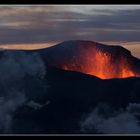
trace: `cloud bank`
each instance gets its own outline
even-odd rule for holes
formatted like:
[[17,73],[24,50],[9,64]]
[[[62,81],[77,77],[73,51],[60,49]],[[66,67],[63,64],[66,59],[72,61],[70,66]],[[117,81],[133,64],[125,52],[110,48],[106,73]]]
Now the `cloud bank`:
[[44,42],[55,42],[74,39],[78,39],[100,41],[126,41],[130,42],[135,41],[139,41],[140,31],[139,22],[140,24],[140,6],[123,6],[119,5],[113,6],[106,5],[106,6],[99,5],[87,6],[89,5],[81,6],[67,6],[69,5],[63,6],[44,6],[1,6],[0,9],[1,13],[0,14],[0,30],[1,28],[0,37],[0,44],[17,43],[21,43]]
[[13,115],[17,108],[21,106],[27,102],[28,98],[26,95],[25,86],[24,88],[25,82],[24,80],[25,76],[30,76],[38,78],[43,79],[46,73],[45,67],[43,62],[39,56],[38,54],[30,54],[30,55],[23,52],[15,52],[4,51],[1,57],[0,62],[0,133],[10,133],[12,132],[11,125],[12,127],[12,123]]
[[81,131],[85,133],[91,133],[108,134],[139,134],[140,132],[140,126],[138,118],[137,118],[140,114],[140,105],[138,104],[129,104],[127,108],[125,109],[121,109],[117,111],[113,110],[108,106],[105,105],[104,107],[98,106],[90,113],[86,116],[84,120],[82,120],[81,125]]

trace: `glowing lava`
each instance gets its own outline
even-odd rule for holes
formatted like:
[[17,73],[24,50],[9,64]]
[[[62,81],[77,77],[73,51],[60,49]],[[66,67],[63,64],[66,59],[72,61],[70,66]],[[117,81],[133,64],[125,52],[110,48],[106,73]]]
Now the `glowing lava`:
[[65,70],[78,71],[84,73],[96,76],[102,79],[120,78],[135,77],[136,75],[131,65],[131,60],[129,63],[129,59],[122,55],[119,55],[117,60],[111,53],[110,53],[102,51],[99,49],[95,47],[93,48],[92,46],[92,50],[89,46],[90,50],[90,52],[88,49],[84,48],[79,49],[79,56],[75,57],[74,56],[73,62],[65,64],[60,67],[64,69]]
[[102,79],[120,78],[135,77],[136,75],[133,71],[130,65],[125,59],[126,58],[121,58],[121,60],[119,61],[113,61],[110,55],[105,53],[104,52],[103,54],[99,52],[91,56],[91,54],[90,54],[78,65],[74,63],[68,64],[66,64],[60,67],[65,70],[77,71],[88,74],[96,76]]
[[122,78],[132,77],[136,77],[139,76],[137,72],[135,70],[133,61],[133,57],[129,51],[120,46],[110,46],[97,43],[93,42],[80,41],[76,42],[67,42],[63,44],[56,46],[56,51],[54,46],[50,51],[48,55],[52,54],[56,54],[55,58],[51,56],[50,62],[57,66],[57,67],[65,70],[76,71],[91,75],[96,76],[102,79]]

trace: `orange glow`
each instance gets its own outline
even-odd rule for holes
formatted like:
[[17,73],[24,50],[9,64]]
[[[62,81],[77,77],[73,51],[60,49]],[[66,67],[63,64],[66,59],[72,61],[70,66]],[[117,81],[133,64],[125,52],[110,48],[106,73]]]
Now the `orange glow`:
[[120,56],[117,56],[118,59],[114,58],[116,57],[111,56],[111,53],[103,52],[97,49],[97,48],[93,48],[88,51],[88,49],[82,49],[80,50],[80,54],[77,59],[74,59],[70,62],[61,65],[60,67],[65,70],[68,70],[81,72],[87,74],[93,75],[98,77],[102,79],[122,78],[133,77],[137,76],[136,75],[132,68],[131,63],[129,60],[124,57]]
[[23,50],[32,50],[36,49],[47,48],[57,44],[58,43],[53,43],[49,42],[51,43],[35,43],[21,44],[2,44],[4,45],[0,44],[0,48],[7,49]]

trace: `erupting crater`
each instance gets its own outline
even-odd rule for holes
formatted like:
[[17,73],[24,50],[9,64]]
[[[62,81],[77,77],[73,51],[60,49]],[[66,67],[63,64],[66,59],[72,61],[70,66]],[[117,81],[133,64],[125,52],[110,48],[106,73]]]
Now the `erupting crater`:
[[102,79],[122,78],[133,77],[139,77],[140,75],[140,60],[132,56],[130,51],[120,46],[111,46],[89,41],[67,41],[52,47],[48,48],[45,54],[47,53],[46,60],[50,64],[62,69],[67,70],[80,72],[96,76]]

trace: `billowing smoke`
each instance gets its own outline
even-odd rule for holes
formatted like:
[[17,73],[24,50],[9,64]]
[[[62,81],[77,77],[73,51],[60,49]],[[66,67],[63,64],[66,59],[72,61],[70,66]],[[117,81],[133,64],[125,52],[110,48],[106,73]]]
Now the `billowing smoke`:
[[36,110],[39,109],[40,109],[50,104],[50,101],[48,101],[44,104],[40,104],[33,101],[31,101],[26,104],[26,105]]
[[[46,72],[44,67],[44,63],[43,62],[37,53],[31,54],[27,54],[23,52],[5,52],[2,57],[0,61],[0,65],[1,67],[0,72],[0,76],[2,75],[1,79],[2,78],[9,81],[10,79],[8,78],[12,78],[13,81],[13,78],[17,80],[24,77],[26,74],[34,76],[38,75],[39,76],[44,76]],[[40,74],[42,75],[39,75]]]
[[12,132],[11,127],[12,123],[12,119],[14,112],[19,107],[25,103],[27,99],[24,88],[24,77],[27,76],[32,76],[40,79],[44,77],[46,73],[45,66],[39,55],[35,53],[33,54],[28,54],[21,51],[17,52],[13,52],[7,51],[2,54],[0,61],[0,133],[3,133]]
[[1,97],[0,100],[0,132],[1,132],[5,133],[13,131],[11,129],[12,117],[13,113],[19,106],[23,104],[26,100],[24,93],[23,93],[16,91],[16,88],[15,91],[12,92],[11,90],[9,93],[9,95],[14,95],[14,97],[12,98],[7,99],[6,97]]
[[86,116],[84,120],[82,120],[81,125],[81,131],[84,133],[91,133],[108,134],[139,134],[140,132],[140,126],[138,118],[140,115],[140,104],[129,104],[127,108],[125,109],[121,109],[117,111],[112,111],[110,107],[108,106],[107,108],[102,106],[103,107],[97,107],[90,113]]

